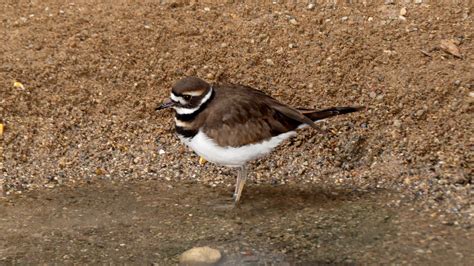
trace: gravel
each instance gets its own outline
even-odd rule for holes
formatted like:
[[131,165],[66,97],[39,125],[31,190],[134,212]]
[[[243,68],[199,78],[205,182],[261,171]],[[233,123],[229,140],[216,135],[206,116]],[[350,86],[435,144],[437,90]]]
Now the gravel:
[[[173,121],[171,112],[155,113],[154,108],[168,96],[171,84],[185,75],[196,75],[211,81],[236,82],[256,87],[291,105],[318,108],[351,105],[368,106],[366,111],[332,119],[320,124],[334,134],[323,136],[308,128],[280,147],[272,155],[251,164],[251,183],[299,183],[328,184],[358,188],[387,188],[402,191],[413,197],[424,199],[428,207],[464,214],[472,202],[472,165],[470,153],[472,145],[472,67],[472,20],[445,6],[410,6],[410,21],[402,24],[390,18],[399,16],[400,8],[395,5],[333,5],[318,4],[317,9],[300,3],[294,7],[280,3],[261,6],[232,3],[213,6],[147,3],[132,9],[126,4],[89,3],[64,5],[53,0],[29,4],[3,4],[0,16],[2,20],[1,36],[10,36],[0,44],[2,63],[0,70],[0,118],[5,127],[2,139],[4,189],[10,194],[32,189],[89,183],[95,180],[172,180],[178,182],[194,180],[215,186],[232,186],[235,172],[209,164],[199,166],[198,157],[184,147],[173,134]],[[454,40],[459,37],[465,41],[455,43],[464,57],[455,57],[436,49],[443,38]],[[14,88],[13,81],[21,82],[25,89]],[[428,51],[428,56],[419,50]]]

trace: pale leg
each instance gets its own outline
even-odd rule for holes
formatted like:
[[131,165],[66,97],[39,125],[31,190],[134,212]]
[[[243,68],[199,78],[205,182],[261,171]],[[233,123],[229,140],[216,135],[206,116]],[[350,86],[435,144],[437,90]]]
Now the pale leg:
[[245,166],[241,166],[238,170],[238,172],[236,186],[234,194],[234,201],[236,205],[239,201],[245,184],[247,176],[247,170]]
[[237,171],[237,178],[234,192],[233,197],[234,201],[236,199],[238,192],[241,181],[241,168],[238,168]]

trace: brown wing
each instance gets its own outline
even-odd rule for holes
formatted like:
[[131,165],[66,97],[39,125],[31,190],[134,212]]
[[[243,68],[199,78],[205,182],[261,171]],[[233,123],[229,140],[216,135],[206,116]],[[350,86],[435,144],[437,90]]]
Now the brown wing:
[[[269,138],[295,129],[302,122],[295,118],[303,115],[297,111],[291,111],[286,110],[284,105],[279,103],[274,99],[261,92],[248,87],[236,85],[230,85],[215,88],[215,97],[208,107],[206,112],[204,126],[202,130],[211,138],[215,140],[219,145],[224,146],[238,147],[243,145],[260,142]],[[293,115],[287,115],[290,111]]]

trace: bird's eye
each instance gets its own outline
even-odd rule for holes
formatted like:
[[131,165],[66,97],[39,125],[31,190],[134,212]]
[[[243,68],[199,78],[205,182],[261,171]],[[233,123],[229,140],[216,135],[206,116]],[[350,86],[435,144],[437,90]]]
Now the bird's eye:
[[191,99],[191,96],[189,95],[185,95],[183,96],[184,100],[186,100],[187,101]]

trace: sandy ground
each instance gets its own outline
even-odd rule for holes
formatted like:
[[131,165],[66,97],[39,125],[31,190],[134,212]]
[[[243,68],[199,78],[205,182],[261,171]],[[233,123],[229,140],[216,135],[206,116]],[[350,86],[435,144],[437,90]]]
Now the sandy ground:
[[[467,2],[437,4],[433,1],[356,4],[317,4],[310,10],[306,4],[266,3],[185,4],[153,1],[21,1],[8,0],[0,2],[0,119],[5,131],[0,136],[1,180],[6,196],[1,202],[0,261],[5,262],[164,262],[175,263],[179,254],[188,248],[199,245],[212,245],[222,251],[228,264],[248,260],[249,264],[267,261],[282,262],[429,263],[456,262],[463,265],[472,260],[474,211],[472,191],[472,114],[474,74],[472,6]],[[210,82],[233,82],[254,86],[285,102],[299,107],[320,108],[350,105],[367,105],[367,111],[329,120],[321,125],[333,134],[322,136],[314,130],[303,130],[269,156],[251,164],[251,178],[245,191],[241,208],[232,211],[221,207],[230,196],[235,177],[234,171],[210,164],[199,166],[197,156],[181,145],[173,133],[172,113],[155,113],[154,108],[167,97],[171,84],[186,75],[196,75]]]

